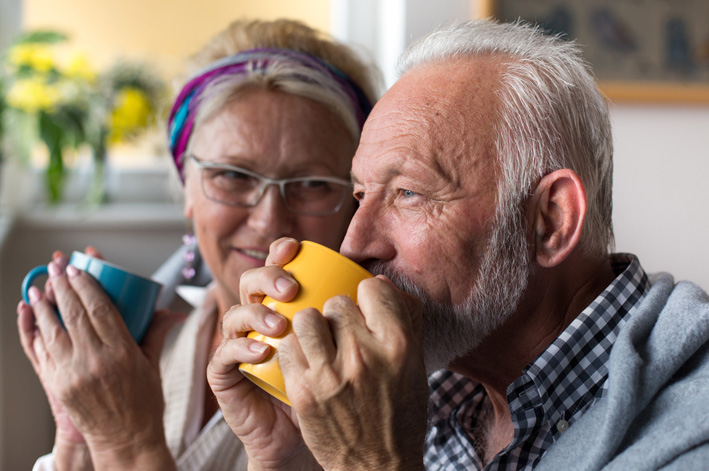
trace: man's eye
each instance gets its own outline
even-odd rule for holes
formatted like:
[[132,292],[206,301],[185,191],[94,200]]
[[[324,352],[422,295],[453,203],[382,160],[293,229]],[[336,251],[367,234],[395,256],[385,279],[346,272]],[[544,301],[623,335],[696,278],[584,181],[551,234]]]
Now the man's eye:
[[411,190],[404,189],[400,189],[399,191],[400,195],[404,197],[405,198],[410,198],[418,195],[419,194]]

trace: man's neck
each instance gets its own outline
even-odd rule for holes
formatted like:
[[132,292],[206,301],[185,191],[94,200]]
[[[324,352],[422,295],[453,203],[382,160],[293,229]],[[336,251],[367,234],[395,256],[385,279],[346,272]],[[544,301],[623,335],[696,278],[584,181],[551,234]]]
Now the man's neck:
[[449,369],[472,379],[484,386],[492,404],[494,411],[491,415],[494,419],[493,429],[507,430],[511,441],[510,417],[506,394],[508,386],[522,375],[523,369],[538,357],[569,325],[615,278],[609,259],[592,259],[584,255],[574,254],[556,268],[546,270],[538,269],[530,277],[528,286],[515,312],[503,326],[483,341],[475,350],[451,363]]

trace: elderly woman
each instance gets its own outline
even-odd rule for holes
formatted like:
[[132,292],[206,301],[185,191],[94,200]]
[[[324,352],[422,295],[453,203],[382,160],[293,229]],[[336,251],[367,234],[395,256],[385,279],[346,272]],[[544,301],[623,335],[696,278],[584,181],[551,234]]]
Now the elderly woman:
[[[94,326],[96,316],[117,317],[117,312],[90,277],[68,265],[66,256],[58,252],[49,266],[50,276],[45,293],[34,287],[30,292],[31,306],[21,302],[18,307],[18,327],[23,347],[47,393],[57,426],[53,454],[40,459],[34,469],[181,469],[246,469],[246,452],[223,419],[204,375],[209,355],[221,341],[220,318],[231,306],[239,303],[239,278],[246,269],[263,266],[271,243],[282,236],[312,240],[338,250],[355,207],[348,175],[362,126],[376,96],[372,69],[364,65],[349,48],[329,40],[300,23],[284,20],[272,22],[235,22],[194,57],[198,67],[177,97],[169,119],[170,148],[184,186],[184,214],[193,225],[200,252],[213,278],[202,302],[189,317],[159,312],[140,347],[121,330],[106,333]],[[54,299],[61,312],[78,319],[61,329],[54,314]]]

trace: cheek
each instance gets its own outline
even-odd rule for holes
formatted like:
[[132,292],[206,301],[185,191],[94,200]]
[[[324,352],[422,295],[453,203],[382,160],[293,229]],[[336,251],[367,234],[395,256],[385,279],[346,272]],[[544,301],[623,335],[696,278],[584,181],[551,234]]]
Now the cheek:
[[412,279],[421,283],[432,297],[440,301],[450,301],[459,297],[461,285],[466,293],[471,274],[475,273],[479,266],[479,256],[485,244],[485,230],[468,218],[444,210],[436,214],[419,213],[414,217],[401,219],[393,218],[387,226],[388,231],[397,239],[397,252],[401,259],[401,265]]
[[205,241],[219,239],[233,235],[246,221],[247,210],[239,208],[234,208],[221,204],[210,201],[203,197],[199,197],[194,199],[192,203],[193,213],[192,219],[195,232],[200,242]]

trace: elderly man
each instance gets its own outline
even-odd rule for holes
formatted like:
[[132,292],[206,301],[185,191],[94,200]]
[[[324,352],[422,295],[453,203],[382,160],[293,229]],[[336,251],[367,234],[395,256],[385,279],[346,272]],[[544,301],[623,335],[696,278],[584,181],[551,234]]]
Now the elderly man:
[[648,278],[635,256],[610,253],[613,242],[611,221],[612,145],[607,106],[573,44],[545,36],[524,25],[471,22],[432,33],[403,54],[401,77],[377,104],[367,122],[353,164],[354,195],[360,203],[340,251],[380,276],[359,284],[359,307],[346,299],[332,298],[321,313],[305,309],[293,319],[294,334],[281,341],[279,356],[292,409],[271,398],[241,376],[234,364],[261,361],[269,353],[266,345],[243,337],[249,329],[273,336],[284,332],[285,320],[259,303],[264,294],[280,300],[292,299],[298,286],[281,267],[298,249],[294,240],[274,242],[266,267],[247,273],[241,280],[243,306],[232,308],[223,321],[225,339],[209,364],[208,377],[228,423],[247,448],[251,469],[483,469],[706,469],[709,456],[709,298],[699,287],[689,283],[676,284],[668,274]]

